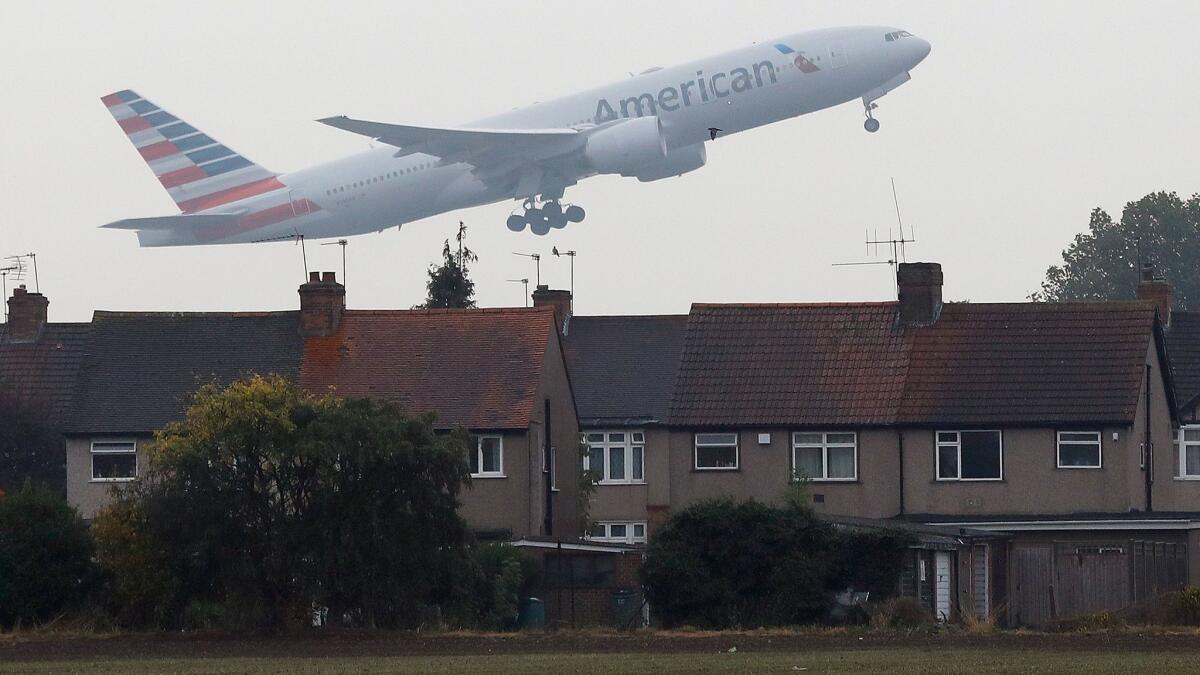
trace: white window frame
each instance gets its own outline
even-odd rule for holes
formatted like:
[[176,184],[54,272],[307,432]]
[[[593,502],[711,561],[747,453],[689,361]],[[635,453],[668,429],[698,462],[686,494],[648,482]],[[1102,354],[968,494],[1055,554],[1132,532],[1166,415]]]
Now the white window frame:
[[[591,524],[592,528],[603,527],[605,532],[604,536],[593,536],[590,530],[585,538],[591,541],[613,543],[639,544],[647,542],[647,521],[596,521]],[[622,536],[613,536],[612,531],[614,525],[625,527],[626,534]],[[641,529],[641,535],[635,534],[635,527]]]
[[[1103,468],[1103,432],[1086,430],[1065,430],[1056,432],[1056,463],[1058,469],[1071,469],[1094,470]],[[1064,445],[1071,446],[1090,446],[1095,445],[1097,449],[1097,463],[1093,465],[1066,465],[1062,464],[1061,452]],[[1091,434],[1095,435],[1095,441],[1085,441],[1063,440],[1064,434]]]
[[[91,467],[91,477],[90,482],[99,483],[131,482],[137,480],[139,472],[138,447],[137,441],[132,439],[105,439],[91,441],[89,458]],[[97,477],[95,467],[94,459],[96,455],[130,455],[134,456],[134,475],[130,477]],[[97,444],[114,446],[118,445],[129,446],[133,450],[97,450]]]
[[[808,479],[814,482],[854,482],[858,480],[858,439],[857,432],[847,431],[797,431],[792,433],[792,472],[795,479],[798,465],[797,454],[802,449],[821,449],[822,471],[822,476],[809,476]],[[854,464],[853,475],[849,477],[829,477],[829,448],[843,449],[848,447],[853,450]],[[829,436],[834,434],[850,434],[853,438],[852,443],[829,443]],[[802,434],[820,434],[822,438],[821,443],[800,443],[798,439]]]
[[[506,478],[504,471],[504,437],[500,434],[472,434],[471,436],[475,441],[475,446],[474,450],[480,472],[470,472],[471,478],[481,478],[485,479],[498,478]],[[498,440],[498,444],[499,458],[497,471],[483,471],[484,464],[483,449],[483,443],[484,439],[494,439]]]
[[557,448],[551,444],[549,451],[549,465],[545,467],[545,456],[543,459],[543,471],[549,474],[550,491],[554,492],[558,492],[556,473],[557,456]]
[[[583,467],[585,471],[594,471],[598,476],[597,484],[602,486],[611,485],[632,485],[645,484],[645,432],[640,430],[606,429],[595,429],[582,432],[582,438],[589,451],[583,457]],[[615,451],[621,452],[624,460],[625,477],[620,479],[610,479],[611,460],[609,455]],[[591,467],[591,452],[593,448],[602,448],[603,466],[598,468]],[[634,478],[634,447],[641,449],[641,478]],[[604,441],[590,441],[591,434],[603,434]],[[610,434],[623,434],[623,441],[610,441]]]
[[[697,471],[736,471],[740,469],[740,434],[736,432],[699,432],[693,434],[693,468]],[[730,443],[700,443],[701,436],[733,436],[733,446],[735,453],[735,461],[733,466],[727,467],[701,467],[698,462],[699,449],[702,447],[729,447]]]
[[[1003,447],[1004,443],[1002,430],[996,429],[956,429],[948,430],[944,429],[934,431],[935,451],[935,480],[941,482],[995,482],[1004,480],[1004,454]],[[999,476],[983,478],[962,478],[962,446],[961,433],[996,433],[999,439]],[[958,477],[943,477],[940,468],[942,447],[957,447],[957,461]],[[957,439],[954,443],[940,441],[940,434],[951,433],[956,435]]]
[[1187,446],[1200,446],[1200,441],[1194,441],[1188,442],[1185,435],[1186,431],[1200,431],[1200,424],[1184,424],[1179,427],[1175,441],[1177,457],[1177,471],[1176,480],[1200,481],[1200,474],[1187,474],[1186,453]]

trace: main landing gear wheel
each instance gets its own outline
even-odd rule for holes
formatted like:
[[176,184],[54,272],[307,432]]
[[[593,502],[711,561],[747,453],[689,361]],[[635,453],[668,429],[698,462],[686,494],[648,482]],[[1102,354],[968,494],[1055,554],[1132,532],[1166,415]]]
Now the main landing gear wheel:
[[873,102],[869,102],[864,104],[866,119],[864,125],[865,130],[870,133],[874,133],[880,129],[880,122],[873,117],[872,111],[877,108],[877,104]]
[[529,208],[525,214],[525,219],[529,224],[530,230],[534,235],[543,236],[549,233],[551,225],[547,216],[542,209],[536,208]]
[[586,213],[582,207],[571,205],[564,209],[560,201],[554,200],[545,202],[539,207],[531,200],[526,200],[524,214],[513,214],[509,216],[506,222],[508,228],[514,232],[521,232],[528,226],[535,235],[544,236],[552,229],[562,229],[569,223],[578,223],[584,220]]
[[513,214],[509,216],[506,224],[509,229],[514,232],[520,232],[524,230],[528,224],[526,218],[520,215]]
[[575,205],[571,205],[564,211],[564,215],[567,221],[573,223],[578,223],[584,220],[586,213],[583,208]]

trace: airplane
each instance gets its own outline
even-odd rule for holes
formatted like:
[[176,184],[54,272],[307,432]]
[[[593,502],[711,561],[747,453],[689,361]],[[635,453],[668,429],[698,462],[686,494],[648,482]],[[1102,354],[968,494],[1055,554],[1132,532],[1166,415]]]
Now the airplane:
[[877,132],[876,100],[910,79],[910,71],[930,53],[930,43],[906,31],[888,27],[849,27],[803,32],[669,68],[653,68],[618,82],[455,127],[427,127],[368,121],[339,116],[317,121],[380,142],[382,147],[282,175],[255,163],[130,90],[116,92],[101,99],[182,212],[177,215],[119,220],[102,227],[135,230],[142,247],[261,242],[299,237],[330,238],[380,231],[446,212],[512,199],[523,206],[507,220],[508,229],[543,235],[585,218],[582,206],[562,203],[567,189],[596,174],[615,174],[647,182],[678,176],[706,165],[706,142],[861,98],[867,132]]

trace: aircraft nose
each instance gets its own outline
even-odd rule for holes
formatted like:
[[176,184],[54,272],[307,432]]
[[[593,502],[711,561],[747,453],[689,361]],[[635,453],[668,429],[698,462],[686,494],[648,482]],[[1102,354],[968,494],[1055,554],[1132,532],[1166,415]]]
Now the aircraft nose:
[[931,50],[931,44],[922,38],[914,36],[911,41],[913,53],[913,66],[917,65],[927,57]]

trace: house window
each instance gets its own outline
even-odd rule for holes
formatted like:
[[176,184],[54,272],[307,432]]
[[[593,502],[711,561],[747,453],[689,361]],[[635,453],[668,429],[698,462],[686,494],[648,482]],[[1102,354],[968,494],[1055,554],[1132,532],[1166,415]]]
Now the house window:
[[471,444],[474,451],[469,453],[470,473],[473,478],[503,478],[503,441],[502,436],[496,435],[471,436]]
[[543,458],[548,462],[544,465],[543,469],[549,476],[550,489],[553,491],[558,491],[556,477],[556,447],[551,446],[549,450],[548,456]]
[[936,431],[936,450],[937,480],[1002,480],[1002,445],[1001,432],[997,430],[973,430],[971,431]]
[[855,432],[795,432],[793,436],[793,470],[796,478],[803,478],[818,481],[856,480],[856,458],[857,440]]
[[1087,432],[1061,431],[1057,434],[1057,468],[1101,468],[1102,458],[1101,432]]
[[699,470],[733,470],[738,468],[738,433],[697,433],[695,437],[695,468]]
[[92,474],[92,482],[117,482],[134,480],[137,476],[137,464],[136,443],[132,441],[94,441],[91,446]]
[[1179,477],[1186,479],[1200,479],[1200,425],[1183,426],[1178,430],[1176,442],[1179,465]]
[[644,483],[644,450],[645,446],[644,433],[640,431],[591,431],[584,434],[588,449],[583,469],[595,472],[601,485]]
[[646,531],[646,523],[635,521],[606,521],[604,522],[597,522],[592,525],[587,538],[592,541],[605,542],[626,543],[630,544],[643,543],[647,542]]
[[547,588],[553,589],[564,588],[607,588],[613,586],[615,579],[615,554],[585,554],[555,553],[544,558],[544,582]]

